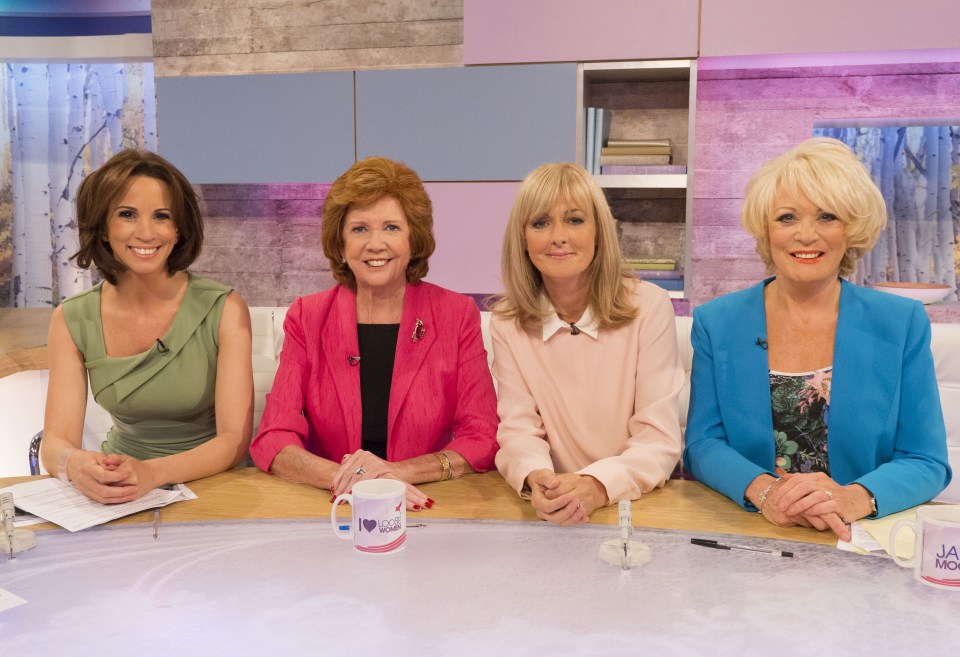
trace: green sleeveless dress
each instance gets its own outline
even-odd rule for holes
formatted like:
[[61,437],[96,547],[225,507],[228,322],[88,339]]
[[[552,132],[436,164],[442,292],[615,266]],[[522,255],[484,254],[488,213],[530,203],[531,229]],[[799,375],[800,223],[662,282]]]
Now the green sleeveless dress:
[[94,398],[112,416],[113,424],[102,446],[103,453],[121,453],[143,460],[179,453],[200,445],[216,435],[215,395],[219,324],[226,299],[231,289],[214,281],[190,275],[187,290],[177,314],[168,332],[160,338],[162,342],[144,353],[127,357],[111,358],[106,355],[100,311],[101,283],[64,301],[62,307],[68,329],[84,360]]

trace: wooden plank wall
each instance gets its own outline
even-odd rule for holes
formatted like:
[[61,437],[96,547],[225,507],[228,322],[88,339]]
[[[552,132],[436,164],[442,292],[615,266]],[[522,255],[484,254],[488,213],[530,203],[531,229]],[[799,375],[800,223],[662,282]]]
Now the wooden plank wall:
[[210,184],[195,186],[203,201],[205,236],[202,254],[190,269],[196,274],[214,279],[237,290],[250,306],[287,306],[299,296],[329,288],[335,283],[323,252],[320,233],[320,213],[330,184],[299,184],[243,185]]
[[[764,266],[755,252],[755,242],[739,225],[739,214],[747,180],[760,165],[812,135],[814,122],[858,118],[866,124],[872,121],[942,119],[955,120],[960,102],[960,63],[944,63],[710,71],[700,70],[696,116],[697,131],[692,244],[692,301],[695,306],[720,295],[750,286],[765,276]],[[960,322],[960,306],[940,304],[926,307],[933,322]]]
[[460,66],[463,62],[463,0],[383,0],[359,2],[355,0],[152,0],[152,24],[155,74],[159,77],[344,70]]

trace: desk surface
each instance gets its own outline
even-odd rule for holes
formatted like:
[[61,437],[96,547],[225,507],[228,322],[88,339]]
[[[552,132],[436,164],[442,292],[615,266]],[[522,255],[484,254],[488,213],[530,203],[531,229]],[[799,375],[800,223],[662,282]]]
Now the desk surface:
[[49,324],[53,308],[0,308],[0,378],[19,371],[35,369],[48,369],[46,343]]
[[[814,543],[833,543],[833,537],[805,529],[779,530],[695,482],[673,481],[634,504],[635,538],[650,546],[652,560],[627,572],[598,559],[599,544],[616,536],[614,508],[596,512],[593,524],[561,529],[535,519],[528,506],[495,472],[423,487],[437,502],[435,509],[407,516],[412,524],[404,551],[387,555],[359,554],[329,529],[329,494],[248,469],[239,469],[189,484],[200,499],[165,507],[159,538],[153,540],[149,512],[72,534],[62,531],[40,532],[37,547],[12,561],[0,560],[0,588],[27,601],[0,613],[2,654],[60,657],[66,654],[139,655],[197,655],[332,654],[405,656],[454,653],[462,656],[636,654],[797,655],[863,653],[869,655],[951,655],[960,641],[960,627],[955,623],[956,593],[928,588],[887,559],[859,556]],[[736,542],[794,551],[796,558],[706,549],[689,543],[689,536],[716,533],[749,534]]]
[[[330,514],[330,493],[307,486],[288,482],[254,468],[239,468],[187,484],[198,496],[197,500],[176,503],[162,510],[163,522],[181,522],[202,520],[281,519],[324,517]],[[671,480],[662,488],[647,494],[633,504],[633,523],[638,527],[733,534],[832,545],[836,543],[835,535],[804,528],[780,528],[772,525],[755,513],[746,512],[725,497],[698,482]],[[437,502],[433,509],[409,513],[409,522],[416,522],[418,518],[521,520],[538,521],[529,503],[518,496],[495,471],[481,475],[473,475],[456,480],[423,485],[422,489]],[[616,505],[594,512],[591,523],[615,525],[618,521]],[[152,513],[144,512],[115,521],[111,525],[152,521]],[[30,477],[0,479],[0,487],[31,479]]]

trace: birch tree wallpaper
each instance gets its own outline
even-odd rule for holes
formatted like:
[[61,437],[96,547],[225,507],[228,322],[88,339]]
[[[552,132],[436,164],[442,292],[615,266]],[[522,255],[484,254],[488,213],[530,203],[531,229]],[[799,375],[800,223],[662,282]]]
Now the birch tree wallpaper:
[[957,244],[960,233],[960,126],[933,126],[855,127],[816,127],[813,135],[837,138],[849,145],[868,168],[887,202],[888,224],[873,250],[865,255],[851,280],[859,283],[887,281],[936,283],[954,287],[947,300],[957,300],[957,273],[960,268],[960,249]]
[[77,269],[69,258],[79,248],[73,198],[82,178],[124,147],[156,150],[156,106],[152,63],[13,63],[0,64],[0,307],[48,307],[92,284],[91,273]]

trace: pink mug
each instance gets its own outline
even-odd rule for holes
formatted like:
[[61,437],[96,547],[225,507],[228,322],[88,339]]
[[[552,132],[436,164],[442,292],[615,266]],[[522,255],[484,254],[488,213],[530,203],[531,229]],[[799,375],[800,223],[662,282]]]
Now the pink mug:
[[[404,548],[406,536],[406,486],[403,482],[392,479],[372,479],[358,482],[353,487],[351,492],[337,496],[331,509],[331,522],[334,534],[344,540],[352,540],[355,550],[365,553],[378,554],[395,552]],[[349,531],[341,530],[336,513],[341,500],[347,502],[353,507]]]
[[[893,526],[890,535],[891,552],[896,563],[904,568],[913,568],[915,578],[922,583],[939,588],[960,590],[960,507],[953,505],[930,505],[917,507],[916,519],[902,519]],[[896,554],[895,541],[897,533],[904,527],[910,527],[915,533],[915,549],[912,559],[902,559]]]

